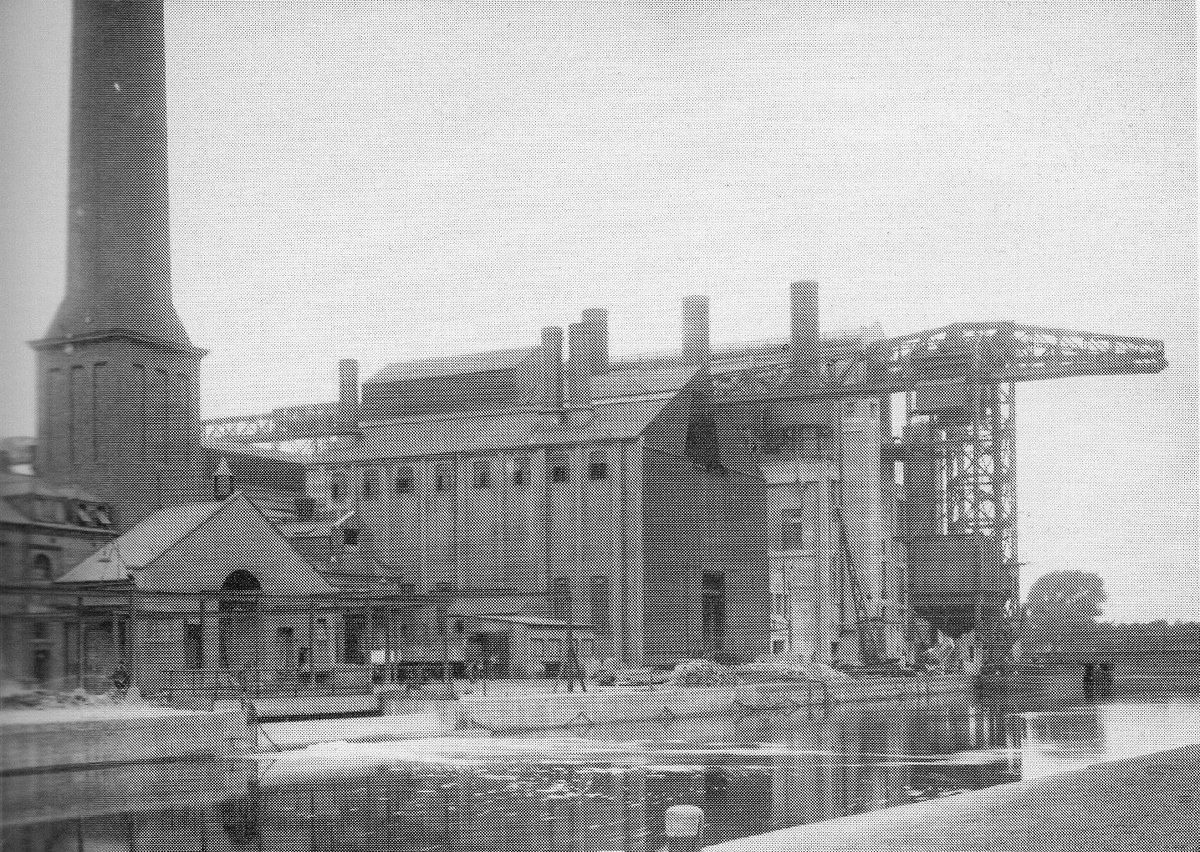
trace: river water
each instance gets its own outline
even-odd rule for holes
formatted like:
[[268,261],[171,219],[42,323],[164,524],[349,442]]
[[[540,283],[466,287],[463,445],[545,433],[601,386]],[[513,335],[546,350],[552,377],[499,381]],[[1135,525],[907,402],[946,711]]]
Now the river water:
[[1200,699],[1193,695],[1161,694],[1091,702],[1029,699],[983,703],[963,695],[749,715],[731,714],[502,737],[458,737],[376,744],[329,744],[251,761],[174,763],[0,777],[3,849],[15,852],[208,852],[212,850],[287,850],[297,852],[381,852],[385,850],[652,852],[662,845],[663,812],[674,803],[701,805],[708,819],[707,843],[1058,773],[1078,766],[1200,742]]

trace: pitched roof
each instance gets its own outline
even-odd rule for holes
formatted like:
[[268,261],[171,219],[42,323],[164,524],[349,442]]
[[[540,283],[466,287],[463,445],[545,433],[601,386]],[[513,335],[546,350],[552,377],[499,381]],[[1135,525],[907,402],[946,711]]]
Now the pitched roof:
[[4,500],[0,499],[0,523],[23,524],[31,522],[26,516]]
[[0,497],[11,497],[29,495],[64,498],[96,503],[104,502],[97,496],[76,485],[69,484],[63,485],[54,484],[40,477],[2,471],[0,475]]
[[334,450],[315,461],[371,461],[398,458],[413,458],[456,453],[557,445],[610,440],[630,440],[639,437],[670,402],[670,398],[635,398],[598,405],[592,413],[579,415],[587,419],[561,424],[557,415],[530,411],[515,411],[487,414],[476,414],[432,420],[387,422],[366,431],[361,444]]
[[460,355],[428,358],[388,365],[368,379],[366,383],[380,383],[422,380],[474,373],[513,369],[538,349],[538,347],[521,347]]
[[159,510],[117,538],[112,544],[84,560],[56,582],[105,582],[122,581],[127,578],[126,568],[142,568],[150,565],[167,550],[174,546],[222,507],[225,501],[208,501],[203,503],[168,507]]
[[299,556],[279,530],[239,492],[226,500],[163,508],[151,515],[99,552],[88,557],[55,582],[67,584],[84,583],[126,582],[132,573],[138,588],[187,591],[219,589],[233,570],[248,570],[259,579],[264,592],[297,594],[328,593],[333,589]]

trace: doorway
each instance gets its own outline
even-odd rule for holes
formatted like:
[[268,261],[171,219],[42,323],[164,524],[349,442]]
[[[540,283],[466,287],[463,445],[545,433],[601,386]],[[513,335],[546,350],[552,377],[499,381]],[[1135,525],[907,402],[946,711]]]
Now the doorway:
[[726,617],[725,612],[725,576],[723,572],[704,572],[702,579],[702,611],[701,640],[703,655],[706,659],[715,660],[724,656],[725,648]]

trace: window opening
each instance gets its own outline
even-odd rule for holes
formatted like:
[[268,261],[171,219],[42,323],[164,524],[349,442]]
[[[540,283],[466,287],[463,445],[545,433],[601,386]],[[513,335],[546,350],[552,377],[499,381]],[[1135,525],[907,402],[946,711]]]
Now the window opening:
[[369,467],[364,469],[363,474],[362,492],[364,500],[374,500],[378,498],[380,487],[380,472],[378,468]]
[[604,452],[594,452],[589,455],[588,476],[590,480],[603,480],[607,478],[608,474],[608,468],[606,458]]
[[570,468],[566,459],[560,456],[552,456],[548,458],[548,476],[550,481],[554,483],[565,483],[570,481]]

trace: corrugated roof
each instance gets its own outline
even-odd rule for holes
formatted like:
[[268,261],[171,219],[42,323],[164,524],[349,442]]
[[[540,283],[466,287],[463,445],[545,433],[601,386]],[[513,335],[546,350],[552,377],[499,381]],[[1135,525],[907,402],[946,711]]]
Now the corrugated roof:
[[367,383],[383,383],[422,380],[474,373],[513,369],[538,349],[538,347],[521,347],[460,355],[428,358],[389,365],[379,370]]
[[470,452],[612,440],[630,440],[638,438],[669,403],[670,399],[652,398],[612,402],[597,406],[584,422],[560,424],[557,415],[534,412],[511,412],[488,415],[474,415],[430,421],[388,423],[366,430],[361,445],[335,450],[315,461],[361,462],[398,458],[413,458],[464,452]]

